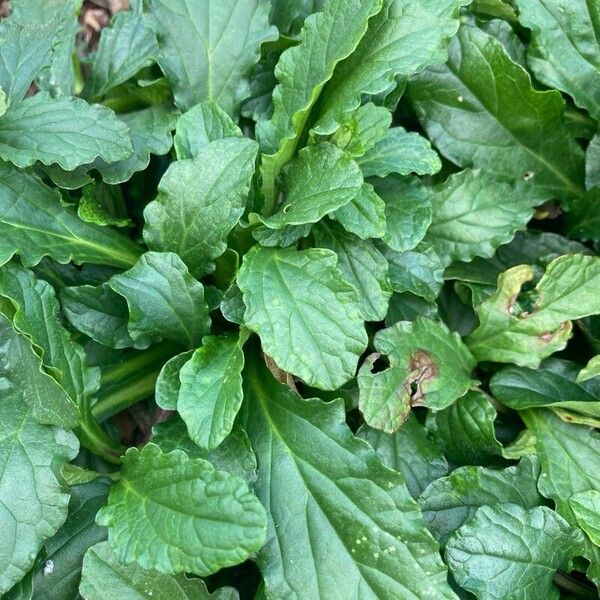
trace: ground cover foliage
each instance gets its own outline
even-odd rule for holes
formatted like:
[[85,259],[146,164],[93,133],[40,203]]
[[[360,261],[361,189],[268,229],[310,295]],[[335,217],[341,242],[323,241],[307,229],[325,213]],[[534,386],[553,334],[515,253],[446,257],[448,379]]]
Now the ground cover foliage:
[[595,0],[141,0],[129,2],[10,0],[0,23],[0,593],[9,600],[379,599],[571,600],[597,597],[600,584],[600,300],[600,4]]

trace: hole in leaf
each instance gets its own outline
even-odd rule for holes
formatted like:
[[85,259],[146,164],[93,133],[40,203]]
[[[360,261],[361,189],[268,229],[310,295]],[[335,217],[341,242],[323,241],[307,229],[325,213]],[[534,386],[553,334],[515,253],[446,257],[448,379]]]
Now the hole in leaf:
[[390,367],[389,359],[384,355],[379,355],[374,355],[375,360],[372,364],[371,371],[373,374],[378,373],[384,371]]

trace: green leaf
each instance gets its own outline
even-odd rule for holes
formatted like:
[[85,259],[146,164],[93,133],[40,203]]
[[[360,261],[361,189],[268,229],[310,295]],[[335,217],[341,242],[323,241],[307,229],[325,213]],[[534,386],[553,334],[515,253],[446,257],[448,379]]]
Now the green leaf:
[[390,435],[364,425],[357,432],[358,437],[367,441],[376,452],[384,465],[403,474],[408,488],[412,496],[416,499],[430,483],[442,477],[448,473],[448,465],[442,453],[432,441],[427,437],[425,430],[413,414],[407,420],[398,431]]
[[111,229],[84,222],[77,215],[73,207],[62,205],[60,193],[48,187],[35,177],[17,170],[6,163],[0,163],[0,264],[7,262],[14,254],[18,254],[25,265],[30,266],[37,264],[43,256],[51,256],[54,260],[64,263],[72,260],[79,264],[84,262],[128,268],[134,264],[142,251],[140,247],[124,235]]
[[385,234],[386,228],[385,205],[384,201],[376,194],[371,185],[367,183],[363,183],[361,190],[351,201],[330,214],[329,216],[340,223],[346,230],[358,236],[362,239],[381,238]]
[[[205,288],[205,297],[209,310],[212,311],[218,309],[225,293],[220,289],[215,286],[207,285]],[[237,269],[237,263],[236,266]]]
[[362,314],[366,321],[380,321],[384,319],[387,312],[389,299],[392,293],[388,278],[388,265],[386,260],[373,244],[371,240],[362,240],[352,234],[347,232],[340,226],[331,222],[322,221],[312,232],[317,246],[330,249],[336,253],[338,260],[337,265],[345,280],[356,288],[359,294]]
[[159,71],[155,67],[151,66],[140,71],[137,77],[118,86],[109,92],[102,101],[107,105],[119,111],[136,110],[145,107],[154,105],[167,104],[172,107],[174,103],[172,90],[168,80],[165,76],[159,75]]
[[77,189],[93,181],[89,173],[90,170],[97,170],[105,183],[116,185],[129,180],[135,172],[144,170],[150,163],[150,154],[164,155],[169,151],[173,142],[171,132],[175,127],[177,112],[167,105],[156,105],[141,110],[119,115],[119,119],[128,127],[133,147],[133,153],[127,159],[109,162],[99,158],[92,163],[83,165],[73,171],[65,171],[56,165],[52,165],[44,169],[53,181],[60,187],[68,189]]
[[7,103],[17,102],[23,99],[34,79],[44,67],[50,64],[57,31],[58,20],[54,19],[36,24],[28,22],[28,15],[18,15],[10,19],[3,19],[0,25],[0,38],[2,42],[0,46],[0,86],[6,95]]
[[177,252],[193,274],[197,276],[211,272],[214,268],[214,260],[226,250],[225,240],[243,213],[253,173],[257,147],[257,143],[249,139],[227,138],[213,141],[200,149],[194,159],[173,162],[162,177],[158,189],[158,197],[147,205],[144,211],[145,224],[144,239],[151,250]]
[[421,184],[416,178],[401,178],[397,176],[391,176],[384,179],[374,180],[376,192],[385,201],[385,214],[386,230],[382,240],[394,251],[401,252],[413,249],[423,238],[431,222],[432,215],[431,202],[431,189]]
[[569,499],[569,502],[578,524],[585,532],[595,545],[600,546],[600,491],[596,490],[588,490],[588,491],[575,494]]
[[208,336],[202,340],[202,346],[196,350],[191,357],[182,367],[179,375],[181,384],[177,402],[177,410],[187,426],[191,439],[201,447],[210,450],[216,448],[232,430],[234,420],[242,402],[242,371],[244,363],[244,356],[240,341],[234,335]]
[[600,376],[600,358],[598,355],[591,358],[587,365],[582,369],[577,376],[576,381],[579,382],[584,382],[596,377]]
[[461,527],[448,542],[446,556],[450,570],[460,585],[475,594],[482,600],[531,600],[539,598],[558,600],[560,591],[552,583],[556,569],[569,569],[573,557],[577,555],[583,540],[581,532],[573,528],[555,512],[546,507],[524,508],[514,504],[485,506],[478,509],[473,519]]
[[579,2],[571,6],[556,0],[517,0],[520,24],[532,30],[527,57],[529,66],[539,81],[551,88],[556,88],[571,95],[577,105],[588,110],[596,120],[600,115],[600,94],[597,90],[600,83],[600,51],[598,47],[598,30],[600,26],[600,14],[597,7],[593,3]]
[[156,59],[172,86],[177,106],[184,111],[204,100],[214,100],[232,117],[237,118],[242,100],[249,95],[248,78],[253,67],[260,57],[260,44],[276,38],[276,29],[268,25],[269,3],[263,0],[250,0],[240,3],[235,0],[210,0],[200,3],[189,0],[145,0],[146,23],[156,32],[160,51]]
[[486,395],[478,390],[471,390],[446,409],[432,414],[428,424],[434,438],[448,459],[455,465],[470,465],[474,464],[491,465],[498,463],[503,450],[502,446],[496,437],[494,424],[497,416],[495,409]]
[[0,295],[12,303],[14,311],[12,318],[14,328],[28,338],[33,344],[50,374],[54,376],[64,392],[54,394],[58,400],[66,392],[71,402],[62,401],[61,416],[67,421],[59,424],[63,426],[72,426],[78,422],[77,408],[99,388],[99,369],[88,367],[86,356],[82,347],[72,339],[60,320],[59,305],[52,286],[45,281],[37,279],[31,272],[11,263],[0,269]]
[[103,28],[98,47],[94,54],[93,61],[83,89],[83,96],[95,100],[99,99],[112,89],[136,75],[140,69],[151,64],[152,59],[158,55],[158,47],[155,35],[144,22],[141,12],[136,9],[117,13],[112,17],[108,27]]
[[127,215],[127,208],[124,195],[120,187],[108,185],[102,182],[95,181],[85,186],[81,189],[81,197],[78,204],[78,216],[84,220],[102,225],[113,225],[119,227],[131,226],[132,222]]
[[128,331],[129,313],[125,299],[114,291],[107,285],[83,285],[63,288],[60,295],[62,308],[69,322],[78,330],[100,344],[117,349],[132,347],[142,348],[148,345],[143,338],[137,341],[132,339]]
[[393,127],[388,130],[384,138],[379,141],[357,160],[364,177],[370,177],[375,176],[384,177],[392,173],[397,173],[401,175],[407,175],[411,173],[416,173],[420,175],[437,173],[441,168],[441,162],[437,154],[432,148],[428,140],[416,132],[408,132],[401,127]]
[[509,3],[502,0],[474,0],[471,5],[471,10],[485,17],[495,17],[494,21],[501,19],[503,19],[511,23],[516,23],[517,19],[514,9]]
[[112,487],[107,505],[98,512],[97,522],[108,527],[108,539],[118,561],[125,564],[135,561],[144,568],[157,570],[166,574],[189,572],[204,576],[243,561],[263,544],[265,536],[265,512],[256,497],[251,494],[241,478],[216,470],[205,460],[188,458],[181,450],[163,454],[155,444],[147,444],[141,450],[130,448],[123,458],[122,479]]
[[45,280],[53,286],[57,293],[62,291],[66,286],[89,285],[98,285],[104,282],[119,270],[117,268],[90,264],[92,263],[79,266],[73,263],[62,264],[46,257],[41,260],[39,264],[31,268],[38,278]]
[[307,16],[322,9],[325,0],[272,0],[272,6],[270,16],[270,20],[278,29],[282,35],[296,36],[300,30]]
[[[188,351],[178,354],[167,361],[162,367],[156,382],[155,391],[155,400],[158,406],[164,409],[173,411],[177,410],[177,402],[181,386],[179,374],[182,367],[189,361],[195,350],[188,350]],[[162,451],[169,451],[174,448],[165,449],[161,446]]]
[[[63,466],[61,470],[61,474],[67,484],[72,487],[89,483],[103,477],[106,475],[101,472],[85,468],[71,463]],[[114,476],[113,480],[117,480],[119,478],[119,474],[117,472]]]
[[[572,525],[577,525],[576,514],[568,501],[573,495],[590,490],[600,491],[600,482],[595,471],[588,466],[597,464],[600,459],[600,436],[597,430],[583,425],[578,425],[565,422],[546,409],[533,409],[520,413],[528,429],[535,436],[537,452],[541,463],[542,471],[538,484],[540,494],[555,501],[556,511]],[[600,551],[588,539],[579,552],[591,562],[587,572],[588,576],[598,585],[600,581],[598,566],[600,562]]]
[[448,406],[465,393],[474,382],[470,375],[476,363],[468,350],[462,343],[459,336],[451,331],[441,322],[420,318],[413,322],[402,321],[389,328],[378,332],[373,341],[375,349],[389,359],[389,368],[373,373],[373,365],[379,354],[372,355],[366,359],[358,374],[359,396],[359,407],[368,425],[393,434],[407,419],[412,406],[426,406],[434,410],[440,410]]
[[443,284],[443,277],[444,265],[439,258],[430,248],[419,246],[414,250],[402,252],[396,252],[384,245],[377,246],[388,262],[391,288],[396,292],[409,292],[421,297],[430,302],[435,302]]
[[463,290],[468,284],[457,283],[459,284],[447,284],[443,289],[437,301],[436,313],[448,326],[452,330],[457,332],[463,337],[472,331],[476,325],[476,319],[475,314],[472,308],[472,292],[470,298],[468,292],[463,294]]
[[99,225],[104,226],[112,225],[118,227],[125,227],[131,225],[131,221],[127,217],[124,199],[118,188],[108,186],[104,184],[93,182],[83,188],[77,211],[78,216],[85,221]]
[[479,168],[497,177],[519,182],[524,194],[539,201],[556,198],[566,200],[583,193],[583,154],[566,131],[563,120],[564,102],[558,91],[534,91],[529,77],[522,67],[513,62],[498,41],[477,28],[463,25],[450,45],[448,62],[445,66],[432,68],[414,77],[409,85],[409,95],[417,114],[429,137],[443,155],[459,166]]
[[[355,51],[336,68],[331,81],[326,86],[321,99],[320,117],[316,128],[319,133],[331,133],[342,120],[347,112],[358,106],[363,95],[373,95],[385,92],[396,79],[405,79],[431,65],[445,63],[448,38],[457,31],[458,19],[454,20],[456,9],[467,2],[459,0],[448,1],[442,15],[436,14],[439,7],[429,7],[426,3],[398,0],[384,0],[382,9],[369,22],[369,26]],[[454,23],[451,31],[445,32],[441,22],[449,17]]]
[[[301,239],[307,236],[311,233],[312,223],[300,225],[288,225],[281,229],[270,229],[269,227],[261,225],[252,231],[253,238],[259,242],[262,246],[271,247],[288,247],[294,245]],[[250,218],[255,218],[260,222],[258,215],[252,214]]]
[[239,324],[243,323],[245,307],[241,291],[235,282],[226,291],[219,307],[224,318],[228,321]]
[[79,415],[77,406],[55,379],[45,372],[42,368],[42,360],[35,352],[30,343],[25,337],[17,333],[6,316],[0,313],[0,332],[3,343],[0,349],[1,364],[0,371],[2,381],[6,383],[6,389],[3,388],[3,401],[19,402],[26,406],[30,406],[32,415],[35,419],[44,424],[54,425],[67,428],[75,427],[79,421]]
[[544,501],[537,489],[537,483],[540,472],[539,461],[534,457],[524,457],[518,465],[500,469],[470,466],[459,467],[447,476],[432,482],[423,492],[418,499],[425,520],[431,532],[441,545],[445,545],[452,533],[457,530],[471,519],[479,507],[510,503],[515,504],[527,509],[542,505]]
[[95,524],[95,516],[100,507],[106,502],[109,487],[105,481],[96,481],[83,485],[72,486],[67,519],[54,536],[45,542],[43,550],[46,562],[51,560],[52,570],[41,568],[35,569],[32,579],[34,598],[42,600],[63,600],[77,597],[84,555],[87,549],[106,538],[106,530]]
[[153,429],[152,442],[159,446],[163,452],[170,452],[174,450],[182,450],[191,458],[202,458],[210,462],[217,471],[223,471],[240,477],[246,480],[249,485],[253,485],[256,479],[256,460],[246,432],[237,422],[230,433],[219,446],[210,451],[201,448],[190,439],[186,425],[180,417],[174,416],[166,422],[156,425]]
[[582,319],[578,321],[578,325],[590,345],[592,350],[596,353],[600,352],[600,317],[596,316],[593,316]]
[[446,581],[446,570],[439,556],[437,546],[425,528],[419,509],[407,490],[402,475],[383,466],[376,454],[364,441],[356,439],[346,424],[343,403],[339,400],[326,403],[316,399],[304,400],[276,380],[258,360],[249,361],[245,379],[245,425],[258,461],[256,492],[268,511],[268,540],[256,558],[265,582],[267,596],[275,598],[352,598],[361,590],[368,598],[405,597],[424,598],[428,594],[440,598],[455,598]]
[[555,501],[557,512],[574,525],[576,521],[569,500],[574,494],[592,489],[600,492],[600,482],[595,471],[589,468],[600,460],[600,436],[596,430],[588,427],[564,422],[547,409],[534,409],[520,413],[528,428],[535,435],[537,452],[542,466],[542,473],[539,482],[539,490],[546,497]]
[[179,256],[173,253],[146,252],[139,260],[136,265],[126,272],[112,277],[108,284],[116,292],[126,299],[129,310],[128,332],[132,339],[139,344],[149,345],[153,341],[168,339],[190,348],[195,348],[209,331],[210,321],[208,307],[204,298],[204,286],[193,278]]
[[348,155],[334,145],[326,143],[306,147],[299,152],[298,157],[291,162],[284,178],[283,191],[285,199],[282,205],[275,214],[261,220],[268,228],[281,229],[289,225],[301,225],[307,223],[315,223],[327,214],[345,205],[360,193],[363,180],[359,167]]
[[458,279],[465,282],[471,282],[495,287],[499,275],[508,268],[526,263],[545,269],[549,262],[556,258],[565,254],[592,254],[587,247],[581,243],[550,232],[539,232],[529,229],[524,231],[518,231],[511,242],[498,247],[493,257],[488,259],[478,257],[467,263],[455,263],[447,267],[444,272],[444,278],[449,279]]
[[336,145],[355,158],[363,156],[369,150],[386,136],[392,121],[391,112],[386,108],[369,102],[360,106],[346,117],[338,129],[330,138]]
[[104,600],[108,597],[126,599],[149,598],[156,600],[236,600],[239,595],[231,588],[223,588],[214,594],[209,594],[202,579],[188,579],[185,575],[173,576],[154,570],[147,570],[134,563],[125,565],[118,560],[108,543],[104,542],[91,546],[84,556],[82,578],[79,591],[86,600]]
[[525,429],[510,443],[503,449],[503,457],[509,460],[519,460],[524,457],[536,454],[535,445],[535,436],[527,429]]
[[600,188],[594,187],[573,202],[570,212],[565,215],[566,225],[566,231],[568,235],[577,239],[585,241],[591,240],[595,242],[600,241]]
[[[481,19],[475,21],[478,27],[496,39],[503,45],[504,49],[513,61],[526,69],[527,68],[526,53],[526,47],[509,22],[500,18],[485,21]],[[512,11],[513,19],[506,19],[509,21],[516,21],[516,16],[513,9],[501,0],[483,0],[483,2],[496,2]],[[472,10],[476,9],[476,5],[480,2],[476,0],[470,5]],[[567,108],[565,111],[565,119],[567,119]]]
[[586,187],[588,190],[593,187],[600,187],[600,169],[598,168],[600,164],[600,136],[597,131],[592,138],[586,150],[585,161],[585,179]]
[[467,344],[478,360],[492,360],[498,362],[513,362],[518,365],[536,368],[543,358],[564,347],[571,332],[571,320],[600,312],[599,292],[600,278],[600,258],[574,254],[557,258],[549,264],[544,275],[535,288],[537,297],[532,310],[519,314],[515,302],[523,284],[533,279],[533,269],[525,265],[514,267],[500,275],[496,292],[476,308],[480,321],[479,327],[465,339]]
[[420,316],[432,319],[438,318],[438,310],[435,304],[430,303],[420,297],[407,292],[405,293],[393,293],[385,321],[385,325],[389,327],[400,321],[413,321]]
[[[78,449],[77,438],[68,431],[39,423],[32,415],[32,409],[24,399],[36,393],[39,382],[35,369],[25,370],[21,364],[11,365],[5,356],[2,361],[3,369],[3,398],[0,404],[0,454],[3,458],[0,468],[0,489],[1,503],[0,536],[2,540],[0,570],[0,593],[5,593],[17,582],[21,580],[31,567],[45,540],[54,535],[66,519],[69,498],[60,474],[61,466],[76,456]],[[17,388],[12,377],[20,372],[22,377]],[[1,317],[0,322],[10,327],[5,318]],[[5,330],[1,339],[7,340]],[[12,354],[13,361],[19,355]]]
[[[256,122],[267,120],[271,117],[273,109],[272,100],[272,94],[277,82],[274,72],[276,64],[280,56],[279,51],[291,44],[292,39],[280,37],[281,42],[274,42],[274,47],[277,47],[277,51],[268,52],[255,66],[251,74],[249,83],[250,87],[249,96],[242,102],[241,112],[242,116],[251,119]],[[282,43],[281,49],[277,44]]]
[[537,370],[511,366],[504,369],[493,376],[490,382],[490,387],[495,397],[507,406],[516,410],[541,407],[556,407],[566,409],[587,416],[600,418],[600,381],[578,382],[579,365],[562,359],[550,358],[541,364]]
[[[72,95],[76,86],[75,60],[76,44],[76,37],[80,30],[78,16],[81,6],[79,0],[16,0],[11,7],[11,18],[25,25],[35,32],[37,27],[38,35],[44,36],[42,32],[50,27],[54,35],[50,59],[46,61],[44,66],[35,78],[35,85],[41,90],[50,92],[52,96]],[[38,27],[43,25],[43,31]],[[23,68],[19,64],[18,69]]]
[[175,152],[179,160],[194,158],[201,148],[213,141],[227,137],[242,137],[242,132],[227,113],[215,102],[208,100],[198,104],[183,114],[177,121],[177,129],[174,139]]
[[451,176],[443,183],[436,187],[431,197],[432,219],[424,241],[430,244],[438,255],[448,262],[472,260],[476,256],[491,257],[497,247],[510,241],[518,229],[524,229],[533,214],[533,209],[528,199],[512,187],[480,171],[467,169],[459,173]]
[[275,203],[275,181],[283,166],[293,157],[312,108],[316,102],[325,84],[332,76],[336,65],[353,52],[367,28],[367,20],[381,8],[382,0],[333,0],[324,4],[323,11],[310,16],[306,21],[298,44],[283,52],[274,72],[279,82],[273,93],[274,112],[270,120],[258,122],[257,135],[264,153],[261,169],[263,180],[263,189],[268,203]]
[[237,277],[237,282],[242,292],[245,306],[244,324],[260,336],[264,352],[274,359],[280,368],[301,378],[309,385],[323,389],[336,389],[354,376],[359,358],[368,343],[361,312],[359,297],[355,289],[345,281],[336,265],[337,257],[331,250],[315,249],[300,251],[289,249],[272,250],[254,247],[245,257]]
[[132,154],[132,145],[127,126],[117,118],[110,109],[97,105],[91,105],[81,99],[73,97],[53,98],[46,92],[40,92],[34,96],[12,103],[7,111],[0,119],[0,158],[7,160],[21,168],[31,166],[37,161],[47,165],[56,163],[65,170],[71,170],[81,165],[89,163],[98,157],[109,163],[126,159]]
[[173,142],[171,132],[175,127],[177,113],[169,107],[162,105],[155,105],[139,111],[119,115],[119,119],[126,124],[129,129],[133,146],[133,154],[125,160],[111,161],[96,160],[91,167],[97,169],[106,183],[115,185],[129,180],[134,173],[145,169],[150,164],[150,154],[163,155],[169,152]]

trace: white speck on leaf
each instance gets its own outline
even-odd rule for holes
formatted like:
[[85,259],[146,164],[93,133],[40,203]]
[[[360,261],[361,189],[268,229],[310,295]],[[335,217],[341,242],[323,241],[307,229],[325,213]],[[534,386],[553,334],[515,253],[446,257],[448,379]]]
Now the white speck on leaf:
[[54,563],[52,560],[48,560],[44,563],[43,570],[43,576],[47,576],[53,573],[54,569]]

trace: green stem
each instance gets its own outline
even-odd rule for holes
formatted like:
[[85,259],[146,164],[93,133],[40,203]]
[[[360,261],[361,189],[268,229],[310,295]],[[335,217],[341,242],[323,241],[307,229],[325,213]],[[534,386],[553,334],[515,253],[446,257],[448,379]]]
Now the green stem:
[[122,363],[104,370],[101,379],[101,385],[98,395],[98,400],[91,410],[92,417],[101,422],[122,411],[153,394],[155,387],[156,380],[164,363],[179,351],[180,347],[170,343],[158,344],[143,352],[130,354]]
[[95,422],[88,412],[88,418],[83,420],[76,432],[80,441],[83,446],[95,454],[100,456],[108,462],[112,464],[120,464],[120,458],[125,451],[127,449],[113,440],[104,431],[96,421]]
[[565,110],[564,117],[565,121],[571,126],[578,126],[582,131],[584,130],[588,137],[592,137],[596,131],[597,127],[596,121],[587,115],[571,107],[567,107]]
[[145,374],[143,377],[130,381],[123,387],[108,395],[96,403],[92,409],[92,416],[96,419],[101,422],[122,411],[149,396],[154,392],[155,384],[160,370]]
[[262,190],[264,198],[264,203],[260,214],[264,217],[268,217],[272,215],[275,209],[276,191],[275,179],[276,175],[272,170],[264,169],[262,172]]
[[[122,95],[116,95],[103,99],[102,104],[112,109],[115,113],[120,114],[140,110],[146,107],[148,105],[141,100],[137,96],[120,94]],[[88,99],[90,101],[94,101],[98,102],[99,100]]]

